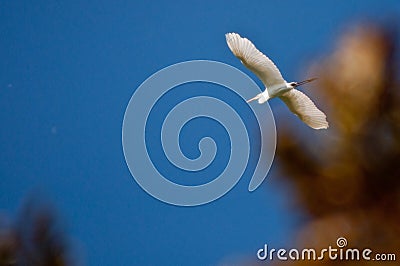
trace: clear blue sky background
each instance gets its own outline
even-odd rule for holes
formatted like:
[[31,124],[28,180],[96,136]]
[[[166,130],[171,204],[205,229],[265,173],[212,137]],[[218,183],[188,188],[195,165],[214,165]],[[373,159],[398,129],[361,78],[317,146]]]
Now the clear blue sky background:
[[[248,73],[227,48],[224,36],[226,32],[235,31],[251,39],[277,63],[288,80],[300,79],[301,66],[332,48],[332,42],[347,24],[362,19],[382,19],[399,14],[400,1],[367,1],[360,1],[162,1],[142,2],[122,1],[0,1],[0,211],[14,215],[27,195],[34,192],[43,194],[58,209],[82,261],[85,265],[215,265],[229,261],[255,259],[255,251],[265,243],[278,248],[291,242],[299,216],[286,204],[291,193],[288,188],[277,185],[278,174],[275,166],[261,189],[253,193],[246,192],[249,179],[244,177],[230,193],[213,203],[201,207],[186,208],[167,205],[146,194],[133,180],[124,161],[121,142],[121,127],[125,108],[134,90],[152,73],[174,63],[195,59],[211,59],[231,64]],[[273,110],[280,110],[281,103],[272,101]]]

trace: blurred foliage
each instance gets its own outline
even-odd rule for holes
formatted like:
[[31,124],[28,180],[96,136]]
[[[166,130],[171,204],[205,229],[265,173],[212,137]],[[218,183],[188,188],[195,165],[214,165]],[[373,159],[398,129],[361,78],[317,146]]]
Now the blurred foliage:
[[[331,127],[325,131],[311,131],[303,135],[299,134],[299,130],[288,127],[278,128],[279,136],[277,151],[277,159],[285,182],[293,186],[294,193],[292,200],[294,207],[305,213],[309,218],[299,230],[296,244],[298,248],[314,247],[317,251],[332,245],[335,249],[337,237],[345,237],[348,241],[348,247],[362,249],[367,247],[376,252],[396,253],[396,262],[336,261],[289,261],[280,263],[287,265],[399,265],[400,255],[400,112],[399,57],[399,35],[394,28],[372,24],[364,24],[348,29],[342,36],[331,54],[313,63],[310,74],[319,78],[318,82],[308,92],[326,114]],[[273,265],[281,265],[275,261]]]
[[9,266],[13,265],[24,266],[57,266],[72,265],[72,261],[68,253],[67,243],[65,239],[58,223],[52,210],[35,200],[30,200],[24,207],[22,211],[14,222],[11,222],[9,218],[5,216],[0,216],[0,266]]

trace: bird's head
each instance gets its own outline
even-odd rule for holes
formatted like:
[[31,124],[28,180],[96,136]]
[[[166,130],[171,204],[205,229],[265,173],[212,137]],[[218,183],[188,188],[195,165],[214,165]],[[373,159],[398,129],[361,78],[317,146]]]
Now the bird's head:
[[312,79],[308,79],[300,82],[290,82],[289,85],[293,88],[300,86],[313,81],[317,79],[318,78],[310,78]]

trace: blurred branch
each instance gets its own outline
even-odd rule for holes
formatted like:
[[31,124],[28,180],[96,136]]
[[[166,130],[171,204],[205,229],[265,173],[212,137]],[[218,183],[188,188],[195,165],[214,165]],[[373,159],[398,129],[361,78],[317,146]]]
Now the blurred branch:
[[72,261],[68,253],[68,249],[67,242],[60,227],[57,223],[54,212],[48,207],[41,204],[34,200],[30,200],[23,208],[15,223],[8,222],[6,218],[0,219],[0,266],[20,265],[57,266],[71,265]]
[[[330,128],[325,132],[314,132],[304,135],[288,127],[279,129],[280,140],[277,150],[278,161],[286,181],[293,184],[297,193],[293,201],[299,202],[301,207],[309,216],[310,220],[298,232],[298,246],[327,247],[336,241],[338,237],[345,236],[353,246],[364,247],[369,244],[371,248],[397,252],[400,242],[396,236],[400,235],[400,130],[400,97],[399,70],[396,59],[399,55],[400,48],[397,42],[399,35],[390,28],[373,24],[364,24],[350,28],[339,40],[333,53],[314,63],[311,68],[312,76],[319,76],[319,83],[313,92],[326,105],[321,108],[327,111]],[[311,149],[307,144],[307,138],[315,138],[312,134],[321,134],[312,143],[320,149]],[[314,264],[345,265],[342,261],[322,261]],[[309,265],[309,262],[292,262],[297,265]],[[388,262],[384,265],[395,265]]]

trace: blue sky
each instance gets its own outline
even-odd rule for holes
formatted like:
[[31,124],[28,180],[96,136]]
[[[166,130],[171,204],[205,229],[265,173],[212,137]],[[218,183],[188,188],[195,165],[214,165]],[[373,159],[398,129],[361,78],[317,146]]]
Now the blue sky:
[[[224,34],[233,31],[249,38],[275,61],[288,80],[300,79],[304,66],[312,59],[332,49],[332,43],[349,22],[371,19],[381,21],[399,14],[400,8],[398,1],[261,1],[250,3],[246,1],[189,1],[141,3],[125,1],[0,1],[0,8],[0,159],[0,211],[14,215],[27,195],[38,192],[57,208],[82,262],[87,265],[215,265],[232,260],[255,259],[255,251],[265,243],[277,247],[287,245],[292,239],[300,216],[289,207],[290,189],[278,185],[279,175],[275,164],[262,188],[250,194],[247,190],[249,178],[244,177],[232,191],[218,201],[199,207],[187,208],[168,205],[149,196],[135,183],[124,161],[121,140],[122,121],[125,109],[134,90],[151,74],[171,64],[194,59],[208,59],[228,63],[248,73],[226,46]],[[281,103],[272,100],[272,109],[278,113],[288,114]]]

